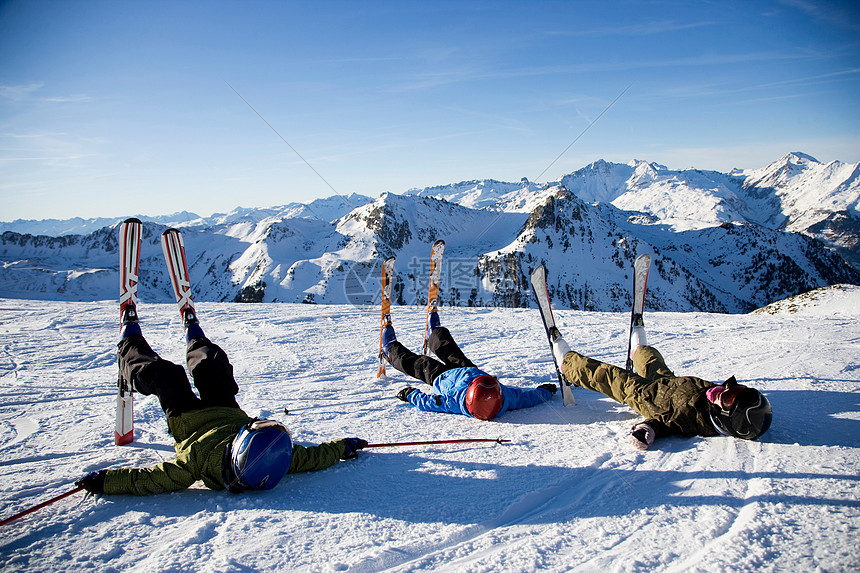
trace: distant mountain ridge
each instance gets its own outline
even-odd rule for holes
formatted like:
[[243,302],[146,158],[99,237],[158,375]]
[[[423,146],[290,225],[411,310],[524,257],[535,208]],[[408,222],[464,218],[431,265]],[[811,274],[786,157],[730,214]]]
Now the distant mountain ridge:
[[[204,218],[188,213],[144,219],[144,245],[141,272],[141,300],[169,301],[171,297],[157,237],[169,225],[183,228],[198,300],[369,304],[378,299],[378,262],[386,256],[397,255],[396,301],[400,304],[423,303],[429,246],[437,237],[447,240],[441,295],[444,305],[531,306],[527,276],[542,261],[549,268],[549,286],[558,308],[616,311],[628,309],[631,261],[642,251],[654,255],[648,305],[656,310],[745,312],[802,292],[837,283],[860,284],[858,244],[858,164],[820,163],[807,155],[792,152],[763,169],[722,173],[692,169],[675,170],[642,161],[619,164],[598,161],[549,184],[476,180],[368,198],[360,195],[340,196],[264,209],[240,209]],[[84,233],[49,237],[38,230],[63,228],[63,222],[17,222],[17,232],[0,223],[0,297],[84,300],[113,298],[117,287],[115,223]],[[103,222],[65,221],[66,229]]]
[[103,217],[86,219],[78,217],[64,220],[53,219],[37,220],[28,220],[20,219],[10,222],[0,222],[0,233],[10,231],[23,234],[57,236],[87,234],[107,226],[113,226],[126,219],[134,216],[145,222],[157,223],[168,227],[183,228],[193,227],[204,228],[235,222],[261,221],[268,218],[275,219],[307,218],[330,222],[338,219],[351,210],[374,199],[357,193],[346,196],[337,195],[308,202],[296,202],[269,208],[246,208],[238,207],[229,213],[218,213],[205,217],[187,211],[183,211],[167,215],[149,216],[138,214],[128,214],[122,217],[110,218]]

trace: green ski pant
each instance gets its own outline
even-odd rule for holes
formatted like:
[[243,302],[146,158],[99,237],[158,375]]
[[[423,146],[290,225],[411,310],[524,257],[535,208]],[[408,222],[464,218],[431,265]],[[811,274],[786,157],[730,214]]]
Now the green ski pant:
[[633,362],[636,374],[628,373],[626,369],[607,364],[572,351],[566,354],[563,361],[563,372],[567,380],[575,385],[599,392],[616,401],[627,405],[647,418],[653,417],[654,413],[649,403],[643,397],[654,393],[646,391],[660,379],[674,378],[673,372],[667,367],[661,354],[655,348],[648,346],[639,346],[634,353]]

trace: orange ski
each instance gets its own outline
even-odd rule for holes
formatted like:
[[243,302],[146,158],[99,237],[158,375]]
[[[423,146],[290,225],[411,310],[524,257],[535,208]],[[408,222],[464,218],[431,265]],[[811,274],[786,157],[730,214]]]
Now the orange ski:
[[381,285],[381,319],[380,336],[379,359],[379,368],[377,378],[386,374],[385,366],[386,360],[383,354],[382,347],[382,335],[386,326],[391,325],[390,309],[395,257],[392,256],[385,260],[382,266]]

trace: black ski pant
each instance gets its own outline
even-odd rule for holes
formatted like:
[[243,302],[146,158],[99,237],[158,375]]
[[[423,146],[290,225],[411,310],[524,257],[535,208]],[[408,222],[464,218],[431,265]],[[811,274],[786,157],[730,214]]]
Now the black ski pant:
[[176,416],[189,411],[218,406],[240,408],[235,398],[238,388],[233,375],[233,369],[225,352],[205,337],[192,339],[188,344],[186,350],[187,367],[193,378],[199,397],[193,392],[184,368],[158,356],[142,336],[129,336],[118,343],[118,359],[120,375],[133,386],[134,390],[144,395],[154,394],[158,396],[162,408],[168,417]]
[[429,356],[419,355],[412,352],[396,340],[389,348],[388,360],[393,367],[406,374],[431,385],[437,376],[450,369],[476,366],[468,359],[457,345],[446,327],[437,327],[432,331],[428,341],[428,347],[442,362]]

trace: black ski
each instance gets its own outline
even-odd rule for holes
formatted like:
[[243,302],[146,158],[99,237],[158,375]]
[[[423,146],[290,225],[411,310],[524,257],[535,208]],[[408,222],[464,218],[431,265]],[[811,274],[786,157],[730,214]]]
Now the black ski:
[[628,347],[626,367],[629,372],[633,372],[633,367],[632,352],[636,350],[632,348],[632,335],[634,327],[640,326],[644,326],[643,315],[648,276],[651,262],[651,255],[643,254],[638,256],[634,264],[633,283],[633,295],[631,317],[628,339]]
[[[561,336],[559,331],[556,326],[554,318],[552,313],[546,279],[546,267],[542,264],[531,273],[531,283],[535,297],[537,301],[543,323],[551,349],[554,341]],[[564,406],[575,405],[575,400],[573,396],[571,384],[566,380],[554,355],[551,351],[560,387],[562,392]]]

